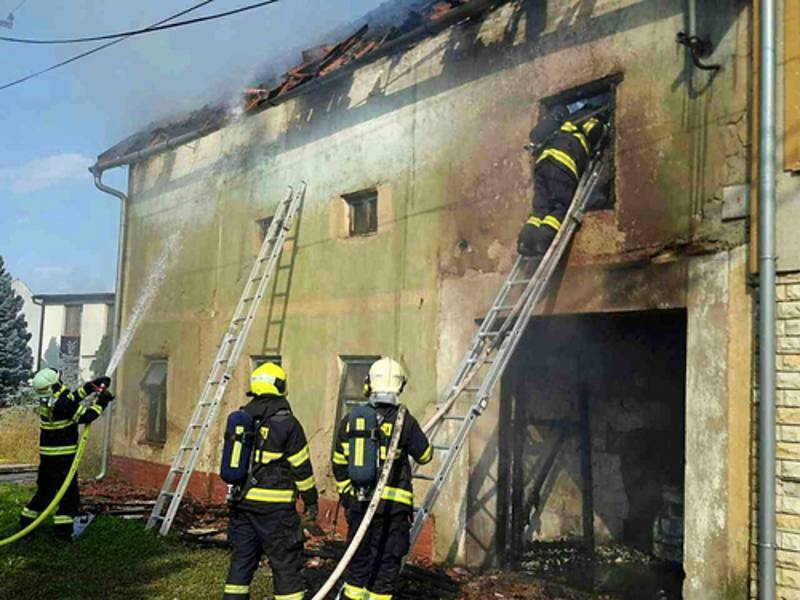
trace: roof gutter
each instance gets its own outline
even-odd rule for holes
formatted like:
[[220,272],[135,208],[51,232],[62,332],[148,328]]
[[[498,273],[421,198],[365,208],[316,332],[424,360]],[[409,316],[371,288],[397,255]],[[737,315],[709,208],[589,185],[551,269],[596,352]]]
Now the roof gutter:
[[[320,88],[344,77],[360,67],[410,46],[428,37],[435,35],[460,21],[476,17],[496,6],[505,3],[509,0],[474,0],[469,3],[445,13],[441,18],[431,21],[427,21],[419,27],[379,47],[366,55],[347,64],[324,76],[313,79],[296,87],[273,99],[264,101],[262,110],[285,102]],[[129,153],[120,157],[96,163],[90,170],[96,174],[108,169],[139,162],[210,134],[224,127],[225,122],[208,126],[174,137],[155,145]]]
[[[112,338],[112,355],[116,348],[120,337],[122,316],[124,255],[126,243],[128,197],[121,191],[104,184],[102,180],[103,170],[97,169],[96,165],[89,170],[93,173],[95,186],[101,191],[114,196],[119,199],[121,203],[119,227],[117,260]],[[114,404],[112,402],[105,411],[107,415],[105,427],[100,472],[93,478],[97,481],[104,479],[108,472]],[[113,373],[105,373],[110,377]]]

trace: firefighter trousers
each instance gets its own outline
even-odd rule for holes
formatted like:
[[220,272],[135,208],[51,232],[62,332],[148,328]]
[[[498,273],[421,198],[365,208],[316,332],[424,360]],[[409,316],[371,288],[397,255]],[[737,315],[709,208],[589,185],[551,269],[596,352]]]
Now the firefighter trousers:
[[[559,227],[571,203],[577,187],[577,180],[573,175],[568,173],[550,160],[545,160],[535,166],[534,173],[533,215],[542,221],[546,225],[550,225],[554,230]],[[552,223],[546,217],[553,217],[556,221]]]
[[[69,471],[74,455],[52,457],[42,457],[37,474],[37,489],[33,497],[22,511],[20,518],[20,525],[23,529],[40,515],[47,507],[56,495]],[[71,539],[73,530],[73,519],[78,515],[80,499],[77,477],[74,477],[53,515],[53,519],[56,535],[63,539]]]
[[[406,512],[397,512],[393,514],[375,515],[363,539],[350,564],[345,577],[344,597],[353,600],[391,600],[400,571],[403,557],[407,554],[410,546],[410,514]],[[348,544],[364,517],[362,512],[348,511]]]
[[250,584],[263,554],[266,556],[272,570],[274,596],[275,600],[302,600],[304,596],[305,582],[303,576],[303,545],[304,539],[299,516],[294,509],[283,509],[264,514],[236,509],[232,509],[230,513],[228,536],[232,549],[231,563],[224,590],[223,600],[242,600],[250,598]]

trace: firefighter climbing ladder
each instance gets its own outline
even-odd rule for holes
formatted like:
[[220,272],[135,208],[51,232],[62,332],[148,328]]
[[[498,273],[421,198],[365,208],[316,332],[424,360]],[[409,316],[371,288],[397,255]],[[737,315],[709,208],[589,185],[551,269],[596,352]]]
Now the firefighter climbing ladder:
[[245,345],[252,324],[268,283],[273,278],[286,239],[304,197],[306,186],[304,181],[295,189],[290,186],[286,196],[277,207],[261,248],[250,273],[232,319],[223,337],[209,375],[177,453],[172,463],[147,524],[149,530],[160,523],[159,531],[162,536],[169,531],[196,464],[199,454]]
[[[461,363],[439,402],[440,408],[425,427],[433,447],[442,457],[434,476],[415,471],[414,478],[432,482],[421,505],[415,509],[411,533],[412,546],[439,496],[471,429],[488,404],[493,389],[503,373],[530,320],[533,310],[543,294],[572,237],[579,226],[595,189],[604,179],[609,166],[608,152],[602,151],[592,157],[580,181],[563,223],[553,242],[540,262],[528,258],[518,257],[510,273],[497,294],[481,325],[471,341],[468,353]],[[469,405],[466,414],[458,414],[457,400],[463,397]],[[457,430],[448,440],[449,427],[443,425],[448,422],[453,423]]]

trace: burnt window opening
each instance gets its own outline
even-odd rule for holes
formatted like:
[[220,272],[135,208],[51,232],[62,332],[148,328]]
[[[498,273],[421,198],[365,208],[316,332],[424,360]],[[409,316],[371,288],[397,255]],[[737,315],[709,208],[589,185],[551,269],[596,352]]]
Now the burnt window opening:
[[[361,355],[357,356],[340,356],[342,367],[336,414],[336,427],[352,408],[365,403],[367,399],[364,395],[364,383],[370,367],[380,356]],[[334,446],[336,437],[334,434]]]
[[587,210],[613,210],[616,203],[616,192],[615,185],[616,175],[615,166],[616,90],[622,79],[622,75],[618,74],[572,88],[541,100],[540,117],[548,112],[558,105],[566,106],[571,115],[591,106],[598,107],[606,105],[610,108],[606,113],[610,130],[609,137],[605,151],[611,155],[609,176],[606,183],[598,187],[588,204]]
[[377,189],[369,189],[342,196],[348,207],[348,235],[351,237],[369,235],[377,232],[378,225],[377,221],[378,197]]
[[168,362],[167,358],[155,358],[150,360],[141,384],[146,396],[146,401],[148,409],[145,437],[146,441],[155,444],[165,444],[167,434],[167,384]]

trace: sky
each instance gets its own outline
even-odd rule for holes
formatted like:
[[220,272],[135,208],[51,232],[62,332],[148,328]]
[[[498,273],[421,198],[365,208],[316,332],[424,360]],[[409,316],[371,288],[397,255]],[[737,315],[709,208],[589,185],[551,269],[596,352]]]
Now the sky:
[[[210,101],[232,98],[269,64],[284,66],[300,62],[299,49],[327,41],[325,34],[349,23],[381,4],[383,0],[280,0],[274,4],[215,21],[135,37],[65,67],[0,92],[0,252],[12,277],[21,279],[36,293],[67,293],[114,291],[120,201],[96,189],[88,169],[97,155],[153,121],[191,111]],[[144,27],[195,4],[200,0],[61,0],[27,0],[14,11],[14,29],[0,28],[0,35],[36,38],[74,37],[110,33]],[[18,45],[0,41],[0,85],[91,48],[93,44],[54,46]],[[244,6],[256,0],[218,0],[181,18],[200,16]],[[126,168],[106,172],[104,183],[126,190]],[[0,20],[19,5],[22,0],[0,0]]]

